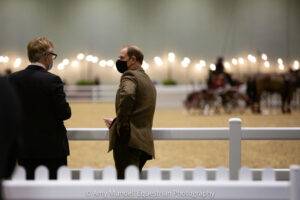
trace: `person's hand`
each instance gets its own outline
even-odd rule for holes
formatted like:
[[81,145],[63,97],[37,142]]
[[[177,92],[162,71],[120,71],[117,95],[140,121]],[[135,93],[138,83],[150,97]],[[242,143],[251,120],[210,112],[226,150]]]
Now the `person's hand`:
[[108,127],[106,128],[110,128],[112,124],[113,120],[113,118],[103,118],[104,121],[106,126]]

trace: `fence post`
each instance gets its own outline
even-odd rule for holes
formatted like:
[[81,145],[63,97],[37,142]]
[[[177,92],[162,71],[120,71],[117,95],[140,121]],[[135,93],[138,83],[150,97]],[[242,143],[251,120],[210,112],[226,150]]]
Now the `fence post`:
[[241,130],[241,119],[239,118],[233,118],[229,119],[229,164],[230,180],[238,180],[239,171],[241,166],[241,139],[242,135]]
[[292,165],[290,168],[290,199],[293,200],[299,200],[300,198],[300,170],[300,166]]

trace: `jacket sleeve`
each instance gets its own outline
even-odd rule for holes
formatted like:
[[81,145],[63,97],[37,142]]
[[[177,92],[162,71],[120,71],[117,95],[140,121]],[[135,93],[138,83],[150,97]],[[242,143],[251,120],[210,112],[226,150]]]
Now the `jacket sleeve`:
[[63,87],[63,83],[61,79],[57,76],[55,76],[52,81],[51,86],[51,96],[53,104],[54,111],[57,119],[60,120],[66,120],[70,118],[71,116],[71,109],[67,101],[66,100],[66,96]]
[[128,132],[130,129],[129,119],[135,104],[136,96],[137,81],[133,74],[129,71],[126,71],[121,78],[120,88],[119,92],[120,102],[118,106],[117,121],[117,131],[119,135],[120,133],[121,132]]

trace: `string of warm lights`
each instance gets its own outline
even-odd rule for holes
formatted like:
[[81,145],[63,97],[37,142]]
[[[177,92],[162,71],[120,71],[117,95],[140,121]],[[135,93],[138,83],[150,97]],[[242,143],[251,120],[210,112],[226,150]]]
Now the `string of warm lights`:
[[[106,59],[99,60],[98,56],[90,55],[86,55],[82,53],[78,53],[75,60],[70,61],[70,59],[66,58],[64,59],[56,66],[58,70],[64,70],[68,66],[76,68],[80,67],[82,62],[86,62],[98,65],[103,68],[108,67],[115,67],[115,63],[112,59],[104,60]],[[269,69],[272,67],[270,60],[269,62],[268,57],[264,52],[260,58],[255,57],[254,55],[250,54],[244,58],[245,57],[234,57],[229,61],[225,61],[224,64],[226,70],[231,70],[233,66],[242,66],[247,64],[266,67],[264,68]],[[163,60],[162,57],[156,56],[153,59],[153,64],[159,67],[169,63],[175,63],[176,59],[175,53],[171,52],[167,55],[167,60]],[[7,64],[12,63],[15,68],[19,68],[22,63],[22,58],[18,57],[14,59],[9,58],[8,56],[2,55],[0,58],[0,64]],[[200,61],[196,62],[194,66],[197,70],[201,71],[207,66],[212,71],[216,70],[216,66],[214,63],[208,64],[206,60],[201,59]],[[273,66],[277,66],[280,71],[283,71],[287,68],[282,58],[278,58],[277,63],[273,62]],[[189,57],[185,57],[179,62],[183,68],[187,68],[191,66],[192,61]],[[299,60],[294,60],[291,66],[293,70],[300,70]],[[148,62],[144,61],[142,66],[145,70],[149,69],[150,65]]]

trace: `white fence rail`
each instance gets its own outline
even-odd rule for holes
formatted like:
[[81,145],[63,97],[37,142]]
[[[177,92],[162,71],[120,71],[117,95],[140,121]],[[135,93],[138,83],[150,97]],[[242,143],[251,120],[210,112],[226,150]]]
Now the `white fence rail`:
[[277,181],[273,169],[264,169],[262,172],[262,180],[258,181],[254,181],[251,169],[245,168],[240,168],[238,180],[233,181],[229,179],[229,171],[225,168],[217,168],[214,181],[207,180],[207,173],[205,169],[199,168],[192,169],[192,176],[191,180],[186,180],[184,174],[184,170],[179,167],[172,168],[168,179],[163,181],[161,169],[157,168],[149,168],[147,174],[147,179],[140,179],[138,169],[133,166],[127,168],[125,174],[125,180],[116,180],[116,170],[112,167],[104,168],[101,177],[97,179],[94,170],[90,168],[84,168],[80,170],[80,178],[77,180],[73,180],[71,170],[65,167],[59,168],[57,180],[48,180],[49,175],[47,168],[40,166],[35,170],[35,180],[25,180],[25,170],[19,166],[11,180],[7,180],[3,182],[5,198],[11,200],[40,199],[38,200],[55,199],[59,199],[63,200],[70,199],[76,200],[89,199],[182,199],[186,200],[193,199],[240,200],[300,200],[300,166],[292,166],[290,169],[290,181]]
[[[209,169],[198,168],[192,169],[185,169],[178,167],[167,169],[154,168],[146,169],[139,175],[138,171],[135,167],[131,167],[126,170],[125,180],[117,180],[115,169],[111,167],[100,169],[82,168],[84,169],[71,169],[63,167],[58,171],[58,180],[48,180],[49,175],[47,169],[42,166],[36,169],[35,180],[25,180],[25,172],[23,168],[18,167],[13,176],[12,180],[6,180],[3,182],[4,192],[6,199],[11,200],[40,199],[38,200],[55,199],[81,199],[190,199],[247,200],[300,200],[300,166],[293,166],[289,169],[258,169],[240,168],[241,164],[241,140],[300,140],[300,128],[243,128],[241,125],[241,120],[237,118],[229,119],[229,128],[153,128],[154,140],[229,140],[229,169],[225,168]],[[108,140],[108,130],[103,128],[88,128],[70,128],[68,131],[68,136],[70,140]]]
[[[300,140],[300,128],[241,128],[241,120],[238,118],[233,118],[229,120],[229,128],[154,128],[153,131],[154,139],[157,140],[229,140],[229,161],[230,179],[237,179],[238,171],[241,166],[241,140]],[[68,136],[70,140],[108,140],[108,130],[105,128],[69,128],[68,131]]]

